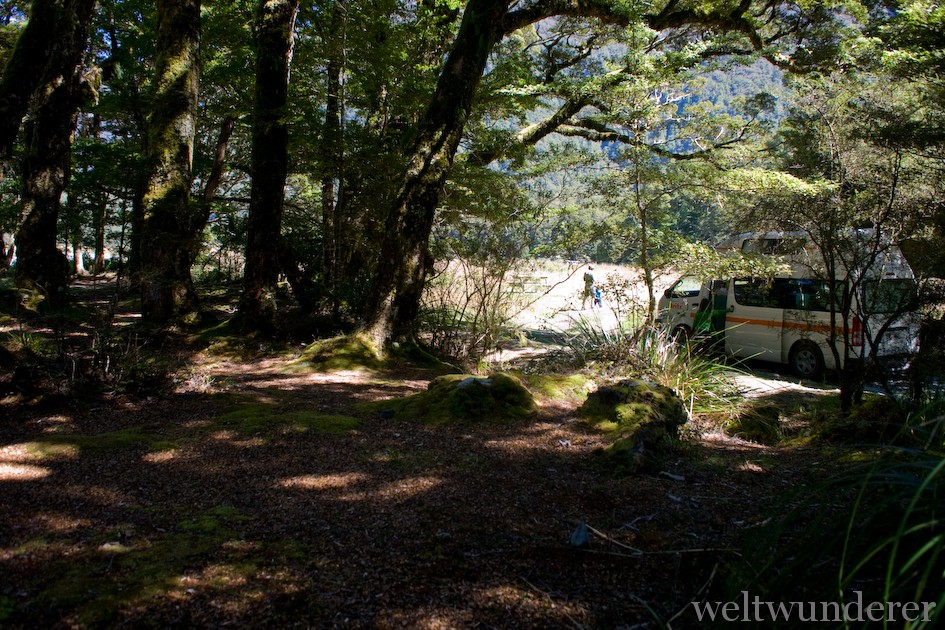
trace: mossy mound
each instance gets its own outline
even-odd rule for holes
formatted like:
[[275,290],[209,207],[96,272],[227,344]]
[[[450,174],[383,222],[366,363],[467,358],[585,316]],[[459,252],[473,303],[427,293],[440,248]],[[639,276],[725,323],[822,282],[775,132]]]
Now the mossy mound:
[[316,341],[304,349],[301,356],[291,364],[294,369],[309,370],[320,372],[328,372],[344,370],[359,370],[374,371],[382,369],[384,365],[380,352],[375,343],[367,335],[353,334]]
[[487,424],[522,419],[530,416],[535,410],[535,403],[532,395],[516,377],[502,373],[497,373],[486,377],[457,374],[440,376],[431,381],[426,391],[406,398],[370,403],[370,409],[386,415],[408,419],[414,419],[433,424],[447,424],[457,422],[465,422]]
[[761,405],[752,408],[740,414],[726,426],[726,433],[754,442],[767,445],[775,445],[784,439],[784,431],[781,424],[781,409],[773,405]]
[[688,421],[688,415],[685,406],[672,389],[642,380],[624,380],[615,384],[604,386],[589,395],[580,410],[580,414],[599,427],[613,434],[614,439],[604,452],[605,459],[608,465],[622,472],[636,472],[655,467],[668,454],[674,450],[679,440],[679,428]]
[[530,390],[549,400],[565,402],[577,402],[586,397],[593,385],[593,381],[583,374],[578,373],[569,375],[551,374],[534,374],[522,375],[521,379],[525,382]]
[[822,440],[833,443],[850,444],[880,444],[913,447],[921,444],[921,438],[907,426],[907,417],[905,411],[894,399],[883,396],[865,398],[862,404],[854,406],[848,415],[844,417],[838,413],[821,419],[814,427],[816,436]]

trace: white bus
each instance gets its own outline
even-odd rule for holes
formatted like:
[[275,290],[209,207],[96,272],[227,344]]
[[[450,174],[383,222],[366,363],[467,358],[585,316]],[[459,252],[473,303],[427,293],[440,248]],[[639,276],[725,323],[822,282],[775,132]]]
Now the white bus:
[[[668,288],[660,299],[658,321],[678,339],[711,334],[730,356],[770,361],[789,365],[794,373],[803,378],[818,378],[824,371],[838,368],[831,341],[842,363],[844,357],[861,358],[868,356],[877,340],[876,358],[904,363],[918,351],[919,316],[914,307],[917,285],[912,271],[898,247],[888,244],[870,249],[858,262],[859,268],[839,264],[833,274],[825,273],[823,258],[807,237],[801,232],[772,232],[761,234],[741,234],[719,248],[765,255],[777,255],[784,264],[780,272],[771,277],[736,277],[721,279],[683,277]],[[851,243],[868,238],[873,232],[859,231],[848,234]]]

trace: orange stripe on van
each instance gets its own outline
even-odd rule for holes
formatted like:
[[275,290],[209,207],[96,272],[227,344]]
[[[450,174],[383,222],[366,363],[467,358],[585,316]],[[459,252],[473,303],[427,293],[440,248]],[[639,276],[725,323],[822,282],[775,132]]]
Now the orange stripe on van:
[[[763,326],[771,328],[782,328],[802,330],[806,332],[816,332],[825,334],[829,334],[832,326],[821,324],[814,324],[806,322],[787,322],[776,320],[766,320],[735,317],[728,316],[725,323],[745,324]],[[836,334],[842,335],[842,328],[836,328]]]

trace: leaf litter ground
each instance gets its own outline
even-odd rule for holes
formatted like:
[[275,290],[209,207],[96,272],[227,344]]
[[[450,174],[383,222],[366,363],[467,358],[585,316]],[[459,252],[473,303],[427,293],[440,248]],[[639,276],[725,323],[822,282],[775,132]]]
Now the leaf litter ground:
[[[0,427],[0,623],[11,627],[190,626],[440,628],[623,628],[691,625],[690,605],[737,555],[743,540],[764,523],[775,499],[823,474],[816,451],[771,448],[717,436],[692,441],[662,470],[641,476],[616,477],[597,465],[595,453],[605,439],[578,419],[574,403],[542,401],[534,418],[501,424],[426,425],[407,418],[359,411],[358,404],[423,391],[432,372],[306,374],[288,369],[290,358],[234,359],[198,353],[175,395],[142,399],[117,397],[94,406],[64,405],[55,410],[18,406]],[[590,529],[589,547],[569,546],[569,536],[582,522]]]

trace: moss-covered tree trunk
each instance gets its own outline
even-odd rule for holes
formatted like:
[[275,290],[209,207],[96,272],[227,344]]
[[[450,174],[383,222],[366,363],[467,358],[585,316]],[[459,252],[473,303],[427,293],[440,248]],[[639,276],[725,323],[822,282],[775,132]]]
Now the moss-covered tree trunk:
[[363,321],[364,330],[381,346],[412,337],[424,284],[432,263],[428,245],[436,210],[472,107],[474,97],[491,52],[503,34],[503,20],[509,8],[506,0],[471,0],[466,6],[459,30],[440,75],[432,101],[421,122],[409,155],[407,170],[386,221],[384,238]]
[[288,168],[288,133],[285,119],[294,27],[299,0],[261,0],[257,12],[255,37],[256,45],[256,79],[251,161],[251,192],[244,277],[244,290],[240,310],[246,326],[263,329],[270,327],[275,313],[274,297],[279,269],[279,251],[284,200],[284,191]]
[[200,0],[158,0],[158,12],[154,88],[147,134],[149,179],[143,198],[138,284],[141,296],[143,317],[149,321],[164,322],[197,309],[197,296],[190,270],[200,247],[203,226],[200,213],[191,202],[192,165],[195,133],[199,75]]
[[[21,202],[23,221],[17,232],[17,253],[16,280],[19,285],[39,288],[54,302],[65,296],[66,268],[64,256],[57,246],[58,219],[61,207],[60,199],[68,183],[71,165],[71,141],[76,126],[77,112],[88,91],[82,72],[82,63],[94,0],[83,1],[58,3],[53,9],[43,6],[43,13],[52,10],[57,21],[46,34],[62,38],[46,44],[52,50],[44,55],[45,66],[37,69],[40,79],[31,98],[24,133],[25,144],[20,164],[22,181]],[[51,19],[49,15],[42,14],[44,20]],[[2,124],[13,124],[8,119]],[[5,71],[4,80],[10,75]]]
[[0,158],[6,158],[10,156],[22,120],[30,106],[31,99],[39,92],[48,91],[50,83],[58,78],[71,76],[77,63],[76,54],[81,58],[87,39],[89,22],[94,0],[33,0],[30,11],[30,19],[20,35],[0,78]]

